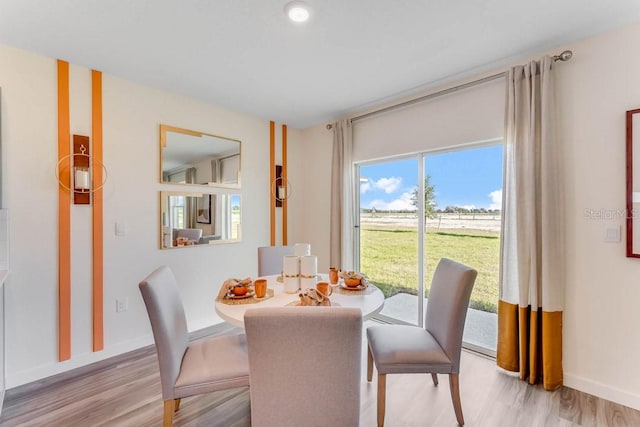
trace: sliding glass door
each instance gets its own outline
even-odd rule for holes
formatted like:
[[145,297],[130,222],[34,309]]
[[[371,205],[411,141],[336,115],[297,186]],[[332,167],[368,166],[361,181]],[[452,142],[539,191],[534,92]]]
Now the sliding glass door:
[[415,190],[418,182],[419,168],[419,159],[415,158],[393,160],[371,164],[364,164],[357,167],[360,182],[359,197],[360,201],[359,218],[359,227],[360,271],[368,276],[370,281],[382,290],[386,298],[384,309],[381,314],[396,322],[418,324],[419,264],[419,247],[418,220],[415,207]]
[[380,316],[386,321],[422,325],[430,285],[437,262],[445,257],[467,264],[479,272],[471,299],[465,330],[465,346],[491,354],[495,354],[498,289],[502,192],[502,142],[489,145],[466,147],[462,149],[425,153],[407,158],[360,164],[356,168],[360,181],[359,203],[360,209],[360,244],[359,259],[361,271],[369,276],[370,280],[383,290],[387,300]]
[[425,295],[428,299],[429,286],[438,261],[444,257],[458,261],[479,270],[472,294],[465,327],[464,340],[466,346],[489,354],[495,354],[497,335],[497,313],[499,267],[502,193],[502,144],[424,155],[425,197],[425,218],[426,229],[424,235],[425,267],[424,271]]

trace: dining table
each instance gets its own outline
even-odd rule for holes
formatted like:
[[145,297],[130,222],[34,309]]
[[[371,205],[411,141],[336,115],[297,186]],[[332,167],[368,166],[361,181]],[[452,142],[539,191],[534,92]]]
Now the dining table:
[[[258,277],[267,280],[267,294],[263,299],[250,296],[245,299],[229,300],[218,297],[215,302],[215,311],[221,318],[232,325],[244,328],[244,315],[246,311],[254,308],[271,307],[296,306],[300,301],[299,292],[291,293],[285,293],[281,276],[276,275]],[[337,285],[331,285],[333,292],[329,297],[332,306],[349,307],[359,308],[362,312],[364,321],[377,313],[383,308],[385,297],[381,290],[374,285],[369,284],[363,289],[348,288],[341,279]],[[328,275],[319,275],[318,281],[328,281]],[[306,307],[298,307],[302,310]]]

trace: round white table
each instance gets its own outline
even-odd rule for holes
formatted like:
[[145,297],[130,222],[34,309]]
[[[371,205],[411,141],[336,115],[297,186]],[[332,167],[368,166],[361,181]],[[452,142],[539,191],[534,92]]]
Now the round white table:
[[[215,301],[215,309],[217,314],[226,321],[238,327],[244,328],[244,315],[246,311],[253,308],[270,307],[281,307],[289,305],[300,300],[298,293],[285,293],[283,289],[283,283],[277,281],[277,275],[261,277],[267,279],[267,285],[268,289],[273,290],[274,295],[259,302],[247,304],[226,304],[220,301]],[[330,297],[331,302],[336,306],[360,308],[363,314],[363,320],[367,319],[381,310],[384,304],[385,299],[383,294],[376,286],[370,285],[370,289],[363,291],[354,291],[334,289],[333,293]],[[327,275],[321,275],[322,280],[327,280]]]

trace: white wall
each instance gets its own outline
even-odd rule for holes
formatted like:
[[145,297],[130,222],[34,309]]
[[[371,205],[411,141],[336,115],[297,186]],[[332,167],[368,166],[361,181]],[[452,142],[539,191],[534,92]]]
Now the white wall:
[[625,110],[640,108],[640,57],[632,53],[640,51],[640,24],[568,46],[574,51],[573,60],[559,67],[559,104],[561,137],[566,145],[565,160],[565,194],[567,253],[567,286],[564,325],[564,360],[566,384],[640,409],[640,365],[634,361],[640,360],[640,286],[637,276],[640,271],[640,260],[625,258],[625,241],[618,243],[604,243],[604,234],[606,226],[620,226],[624,237],[625,218],[615,216],[610,219],[589,219],[586,210],[614,212],[625,209]]
[[[57,160],[57,93],[56,60],[0,45],[0,86],[2,90],[2,121],[4,206],[10,209],[11,271],[6,288],[7,385],[12,387],[126,351],[152,342],[149,321],[136,284],[161,263],[169,265],[178,279],[190,329],[194,330],[221,321],[214,313],[214,299],[222,281],[229,277],[243,277],[257,274],[257,247],[269,243],[269,167],[269,123],[170,93],[135,84],[110,75],[103,75],[104,162],[110,174],[104,192],[104,321],[105,351],[91,352],[90,207],[75,205],[72,209],[72,360],[57,363],[57,310],[58,214],[57,183],[54,173]],[[162,123],[242,140],[242,179],[243,239],[241,243],[159,251],[159,191],[183,188],[159,183],[159,127]],[[90,135],[90,70],[71,64],[71,132]],[[115,299],[129,298],[129,310],[122,313],[115,313]],[[122,238],[114,235],[116,221],[128,225],[128,234]],[[296,142],[295,132],[288,140]]]
[[[633,53],[640,51],[640,25],[635,25],[547,52],[554,55],[565,48],[573,49],[574,56],[571,62],[557,64],[560,137],[565,149],[563,182],[566,218],[565,225],[567,244],[567,283],[564,322],[564,357],[565,385],[640,409],[640,330],[640,284],[636,276],[640,273],[640,260],[625,258],[625,243],[604,243],[605,226],[620,226],[624,237],[624,218],[590,219],[585,210],[612,212],[625,209],[625,110],[640,108],[640,56]],[[329,169],[318,170],[315,165],[331,160],[332,135],[323,125],[303,131],[303,143],[294,151],[299,158],[314,159],[310,168],[298,169],[295,179],[305,183],[305,197],[296,208],[297,223],[291,224],[293,236],[310,241],[316,253],[328,254],[328,227],[329,179],[323,179]],[[406,147],[406,152],[416,151],[414,145]],[[312,171],[320,175],[311,180]],[[398,154],[404,150],[398,146]]]

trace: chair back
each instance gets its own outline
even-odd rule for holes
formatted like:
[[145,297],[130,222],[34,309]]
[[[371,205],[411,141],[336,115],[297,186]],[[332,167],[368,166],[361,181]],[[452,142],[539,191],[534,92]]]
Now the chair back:
[[295,246],[267,246],[265,247],[258,247],[258,276],[264,276],[278,274],[282,273],[283,265],[283,257],[287,255],[295,255]]
[[359,309],[343,307],[281,307],[277,308],[259,308],[247,310],[244,320],[248,346],[251,411],[251,423],[253,427],[290,426],[320,427],[331,426],[358,426],[360,413],[360,384],[362,337],[362,314]]
[[163,399],[168,400],[173,399],[174,386],[179,373],[183,357],[188,345],[188,330],[184,310],[177,287],[176,280],[171,270],[165,266],[160,266],[138,284],[145,303],[151,324],[157,352],[162,389]]
[[443,257],[438,264],[432,282],[429,293],[425,318],[425,327],[434,337],[452,361],[452,373],[459,373],[461,347],[465,321],[471,293],[478,271],[464,265]]
[[182,237],[186,238],[191,241],[195,241],[198,242],[200,238],[201,238],[203,234],[203,230],[202,229],[190,228],[186,228],[182,229],[176,229],[176,237]]

